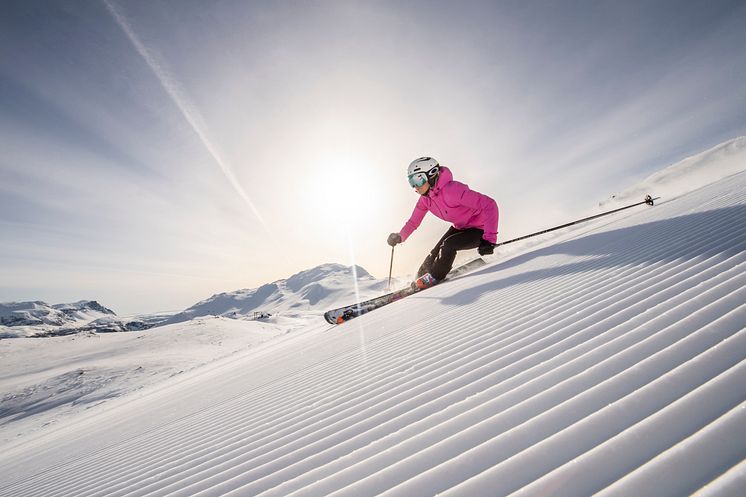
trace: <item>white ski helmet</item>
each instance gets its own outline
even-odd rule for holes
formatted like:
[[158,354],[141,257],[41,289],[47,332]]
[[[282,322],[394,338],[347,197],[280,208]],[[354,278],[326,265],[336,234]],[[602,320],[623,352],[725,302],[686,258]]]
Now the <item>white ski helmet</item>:
[[430,157],[421,157],[409,163],[407,174],[409,182],[412,187],[416,187],[424,185],[425,182],[429,182],[431,187],[435,185],[438,177],[440,167],[438,161]]

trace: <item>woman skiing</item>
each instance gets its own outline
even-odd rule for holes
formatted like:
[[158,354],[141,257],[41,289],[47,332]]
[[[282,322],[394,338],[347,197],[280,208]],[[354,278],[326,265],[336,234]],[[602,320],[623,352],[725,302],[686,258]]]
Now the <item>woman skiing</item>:
[[406,240],[420,225],[426,213],[430,211],[437,217],[453,224],[446,232],[425,259],[418,271],[415,283],[417,289],[427,288],[444,279],[453,266],[457,251],[477,248],[480,255],[492,254],[496,243],[499,212],[496,202],[490,197],[472,190],[467,185],[453,180],[453,175],[448,168],[440,166],[434,158],[424,157],[415,160],[408,166],[408,181],[420,196],[411,216],[399,233],[391,233],[387,241],[392,247]]

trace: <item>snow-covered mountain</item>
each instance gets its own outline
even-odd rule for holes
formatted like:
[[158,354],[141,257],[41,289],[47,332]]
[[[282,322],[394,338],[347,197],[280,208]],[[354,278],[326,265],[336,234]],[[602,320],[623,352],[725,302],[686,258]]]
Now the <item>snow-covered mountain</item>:
[[123,319],[118,317],[111,309],[107,308],[95,301],[84,300],[75,303],[57,304],[51,305],[41,301],[13,302],[0,303],[0,338],[61,336],[90,331],[95,332],[115,332],[141,330],[147,329],[159,321],[143,318]]
[[741,172],[746,170],[746,137],[738,137],[715,146],[703,152],[691,156],[654,173],[638,184],[626,189],[611,199],[600,203],[601,208],[610,203],[628,203],[642,200],[645,195],[660,196],[666,199],[671,199],[703,187],[721,179]]
[[386,287],[388,281],[375,279],[363,267],[328,263],[300,272],[290,277],[250,289],[245,289],[214,295],[179,313],[166,315],[140,316],[127,319],[118,317],[114,312],[95,301],[82,301],[74,303],[50,305],[42,301],[0,303],[0,338],[64,336],[84,332],[111,332],[140,331],[154,327],[183,322],[206,316],[219,316],[236,319],[253,319],[255,312],[265,316],[276,316],[269,321],[277,322],[276,315],[281,312],[284,317],[297,317],[309,314],[320,315],[328,308],[360,298],[369,298],[380,294]]
[[[23,339],[0,341],[0,387],[6,388],[0,407],[0,426],[6,433],[42,412],[58,412],[65,394],[76,388],[73,404],[86,406],[66,418],[52,418],[50,426],[6,441],[0,454],[0,497],[73,495],[274,496],[570,496],[742,497],[746,484],[746,205],[746,162],[740,171],[695,190],[568,229],[496,254],[486,267],[335,327],[326,324],[319,315],[297,313],[294,333],[284,333],[284,323],[205,317],[139,333],[45,339],[42,371]],[[169,363],[185,364],[183,348],[201,337],[198,349],[231,347],[202,360],[206,364],[137,390],[134,385]],[[293,309],[305,287],[326,279],[315,276],[289,284],[290,278],[268,293]],[[116,371],[134,381],[119,398],[98,361],[120,364]],[[697,167],[717,167],[723,156],[715,154]],[[325,281],[319,302],[333,295]],[[141,370],[128,360],[134,356],[145,365]],[[64,358],[77,349],[74,361]]]
[[327,308],[342,304],[359,297],[364,298],[380,295],[388,281],[376,279],[360,266],[345,266],[340,264],[328,263],[300,272],[288,278],[269,283],[256,288],[233,291],[214,295],[175,315],[166,324],[178,323],[202,316],[220,316],[233,318],[252,317],[255,311],[273,315],[280,312],[286,315],[295,316],[310,312],[317,315],[323,312]]
[[82,321],[87,322],[107,316],[115,316],[114,312],[95,301],[81,301],[74,303],[50,305],[41,301],[33,301],[31,302],[20,302],[0,303],[0,324],[7,326],[30,326],[39,325],[62,326],[78,323]]

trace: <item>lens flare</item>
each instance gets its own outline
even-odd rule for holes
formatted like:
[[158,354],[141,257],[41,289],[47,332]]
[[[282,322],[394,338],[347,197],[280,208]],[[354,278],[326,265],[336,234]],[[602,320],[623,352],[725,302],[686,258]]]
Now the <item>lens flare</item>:
[[[348,244],[351,262],[352,264],[352,275],[356,302],[361,302],[357,274],[357,268],[352,238],[348,236]],[[367,368],[368,363],[365,331],[362,322],[364,320],[355,320],[357,324],[360,342],[360,352],[364,367]]]

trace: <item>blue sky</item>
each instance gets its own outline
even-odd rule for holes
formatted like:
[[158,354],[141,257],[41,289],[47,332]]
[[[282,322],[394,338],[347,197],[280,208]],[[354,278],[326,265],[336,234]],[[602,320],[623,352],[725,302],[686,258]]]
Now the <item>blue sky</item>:
[[[216,292],[255,286],[325,262],[358,263],[380,278],[388,274],[387,233],[400,230],[416,200],[403,174],[409,161],[421,155],[433,155],[473,188],[495,197],[501,208],[501,240],[569,219],[668,164],[746,132],[746,3],[734,1],[360,2],[137,1],[4,1],[0,34],[0,301],[40,299],[55,302],[95,298],[121,314],[183,308]],[[395,274],[410,274],[447,226],[431,217],[396,253]]]

